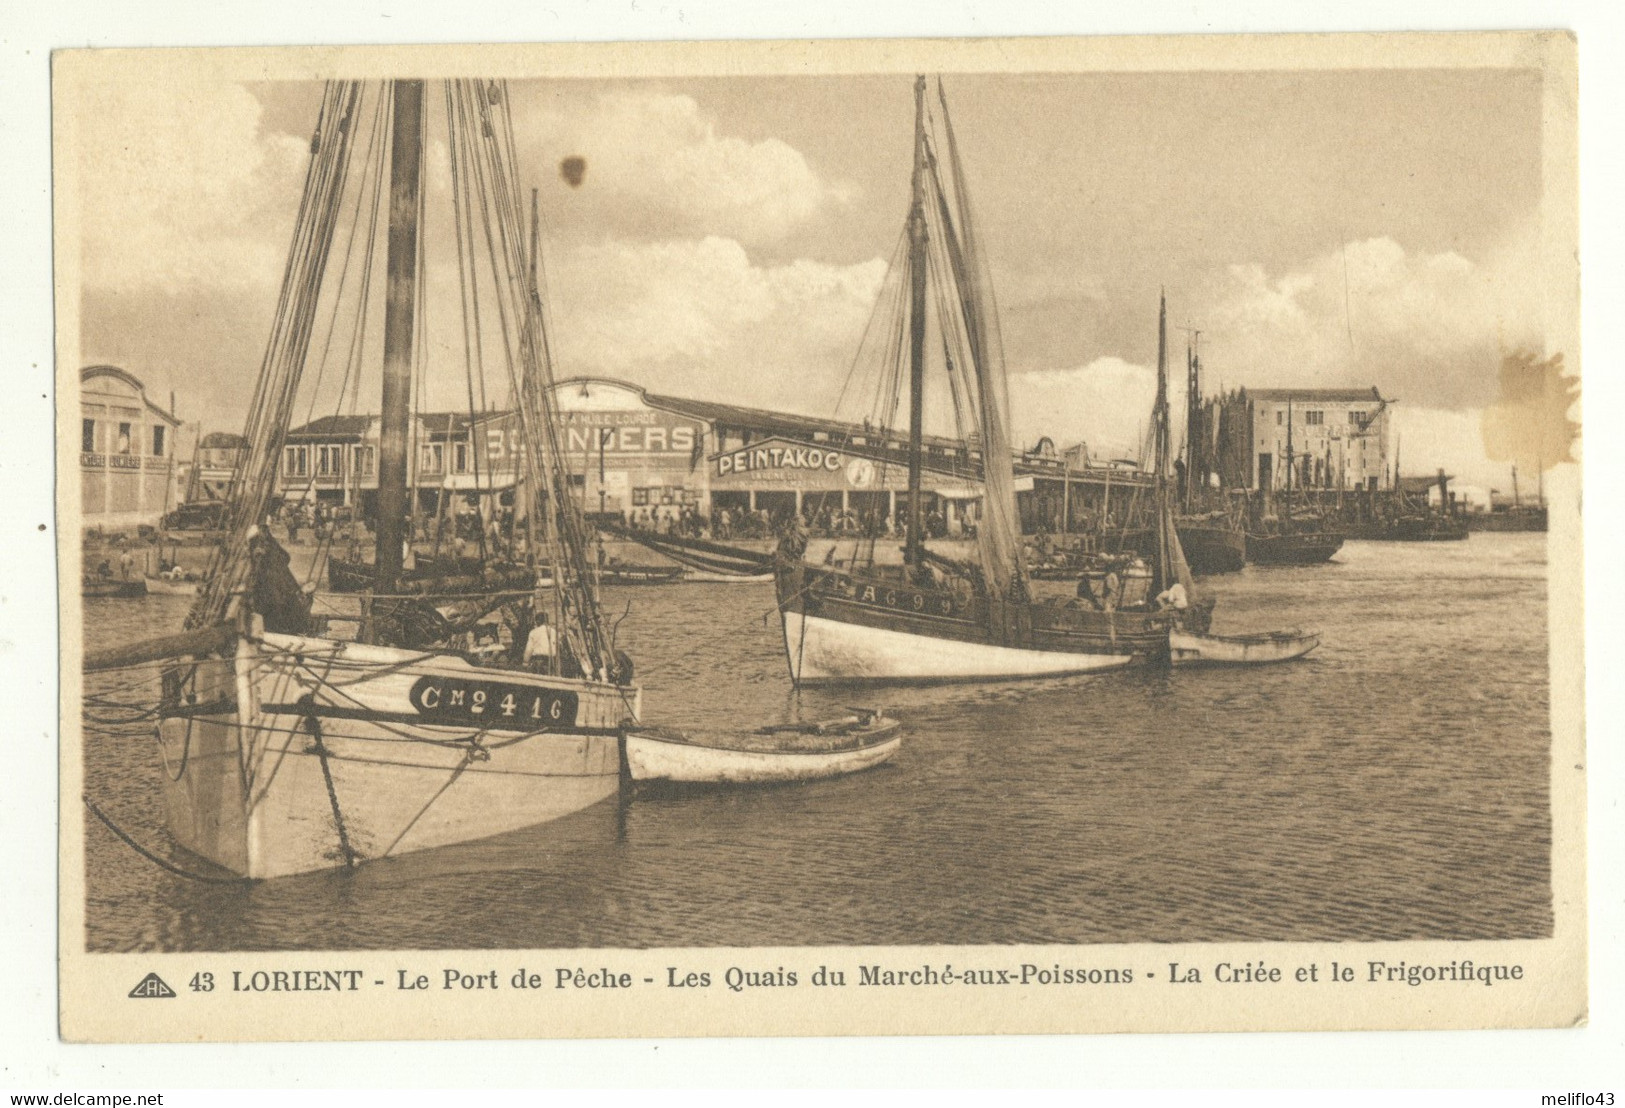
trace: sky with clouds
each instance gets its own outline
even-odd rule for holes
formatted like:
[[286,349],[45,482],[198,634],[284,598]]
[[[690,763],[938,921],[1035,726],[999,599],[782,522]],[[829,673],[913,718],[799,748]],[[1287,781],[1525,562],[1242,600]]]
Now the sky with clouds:
[[[1540,77],[1535,71],[1374,71],[944,77],[997,294],[1018,439],[1088,440],[1100,454],[1133,451],[1153,393],[1158,291],[1166,288],[1172,325],[1201,327],[1208,386],[1375,386],[1395,398],[1407,469],[1443,465],[1481,483],[1500,482],[1478,443],[1479,414],[1496,400],[1497,371],[1505,352],[1543,349],[1536,271],[1541,193]],[[822,414],[833,412],[897,243],[908,202],[913,90],[907,77],[746,77],[663,81],[519,81],[510,88],[524,183],[540,188],[558,373],[611,375],[660,391]],[[111,85],[87,89],[73,169],[82,224],[82,359],[118,363],[142,377],[160,403],[177,390],[181,415],[217,429],[239,423],[269,328],[306,162],[319,89],[315,84],[201,82],[186,78],[134,90]],[[431,294],[456,272],[432,212],[426,238]],[[456,357],[455,306],[428,314],[433,358]],[[430,141],[429,200],[447,191],[442,144]],[[567,156],[585,160],[585,177],[573,188],[558,171]]]

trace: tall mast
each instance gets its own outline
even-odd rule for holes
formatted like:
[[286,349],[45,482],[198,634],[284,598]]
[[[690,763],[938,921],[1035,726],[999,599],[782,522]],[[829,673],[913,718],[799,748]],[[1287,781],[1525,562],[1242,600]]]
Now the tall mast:
[[909,219],[910,333],[910,426],[908,478],[909,520],[905,560],[910,565],[922,564],[924,552],[922,486],[924,346],[926,325],[927,235],[924,192],[926,160],[924,106],[925,76],[918,75],[915,87],[916,113],[911,212]]
[[1205,471],[1206,463],[1203,457],[1205,442],[1202,433],[1202,406],[1200,382],[1199,339],[1201,331],[1192,329],[1187,352],[1187,392],[1185,505],[1187,512],[1195,509],[1199,477],[1200,487],[1205,491],[1207,484]]
[[374,591],[387,594],[399,592],[408,505],[408,435],[411,416],[411,385],[418,244],[418,214],[421,173],[421,147],[424,86],[421,80],[393,81],[390,197],[387,245],[383,380]]
[[1158,588],[1168,588],[1170,572],[1169,541],[1169,506],[1168,471],[1170,450],[1170,423],[1168,395],[1166,324],[1166,292],[1160,296],[1157,366],[1157,391],[1154,416],[1155,462],[1159,540]]
[[1291,399],[1287,403],[1287,434],[1286,451],[1287,473],[1285,505],[1285,520],[1290,521],[1291,515],[1293,482],[1295,466],[1295,457],[1293,441],[1293,411]]

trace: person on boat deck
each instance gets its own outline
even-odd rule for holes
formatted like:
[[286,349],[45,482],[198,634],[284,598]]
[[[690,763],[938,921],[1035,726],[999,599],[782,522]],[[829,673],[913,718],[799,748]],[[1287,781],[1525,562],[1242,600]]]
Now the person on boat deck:
[[537,621],[528,634],[523,653],[523,663],[534,672],[545,673],[551,672],[557,650],[557,640],[553,628],[548,624],[546,613],[537,613]]
[[131,571],[134,559],[131,553],[127,550],[120,553],[119,564],[121,577],[127,579],[131,576]]
[[97,576],[106,579],[110,579],[113,575],[112,567],[109,559],[104,557],[99,564],[96,571]]
[[1179,611],[1184,611],[1188,609],[1189,605],[1188,595],[1182,583],[1176,579],[1169,587],[1157,595],[1156,602],[1159,609]]
[[1101,600],[1102,611],[1113,612],[1117,607],[1121,592],[1121,579],[1117,571],[1118,567],[1114,564],[1107,570],[1103,582],[1103,594]]

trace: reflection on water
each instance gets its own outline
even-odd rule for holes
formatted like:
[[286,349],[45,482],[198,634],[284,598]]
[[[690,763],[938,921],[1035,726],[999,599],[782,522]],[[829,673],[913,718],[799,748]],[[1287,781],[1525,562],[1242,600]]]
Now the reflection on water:
[[[786,788],[698,792],[606,803],[553,824],[477,843],[331,872],[232,888],[194,883],[156,869],[87,817],[88,940],[91,950],[652,946],[1521,938],[1551,934],[1544,535],[1480,534],[1455,545],[1350,543],[1328,567],[1253,569],[1209,582],[1219,599],[1216,631],[1314,626],[1325,644],[1305,662],[1249,671],[1127,671],[1089,677],[977,686],[791,692],[769,585],[693,585],[613,591],[606,600],[621,643],[637,660],[649,719],[681,727],[819,718],[852,703],[890,705],[905,722],[904,746],[890,765],[847,779]],[[157,754],[144,734],[87,724],[88,792],[139,840],[173,853],[162,825]],[[86,641],[93,646],[175,629],[188,601],[86,601]]]

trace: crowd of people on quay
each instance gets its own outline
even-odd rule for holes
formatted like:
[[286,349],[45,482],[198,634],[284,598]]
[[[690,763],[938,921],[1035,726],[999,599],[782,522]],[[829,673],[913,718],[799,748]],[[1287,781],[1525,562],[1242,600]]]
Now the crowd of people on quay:
[[[735,540],[770,539],[780,534],[795,521],[795,511],[715,507],[707,516],[691,505],[633,508],[624,521],[630,529],[667,535],[724,541]],[[820,507],[808,504],[799,513],[801,530],[809,536],[824,538],[901,536],[907,521],[885,512],[865,511],[828,505]],[[924,526],[928,538],[975,537],[975,523],[932,508],[925,513]]]
[[[798,520],[803,534],[820,538],[902,538],[907,526],[906,512],[864,511],[832,505],[806,504],[801,511],[714,507],[707,513],[690,504],[635,507],[619,514],[620,527],[666,536],[726,542],[774,539]],[[478,541],[482,530],[488,543],[495,543],[514,533],[515,513],[510,505],[478,510],[464,503],[439,513],[415,513],[408,520],[412,542],[445,546]],[[320,502],[286,501],[273,512],[272,519],[289,544],[318,543],[352,536],[363,540],[372,533],[372,522],[356,507]],[[927,538],[974,538],[975,522],[966,517],[932,507],[925,513],[924,526]]]

